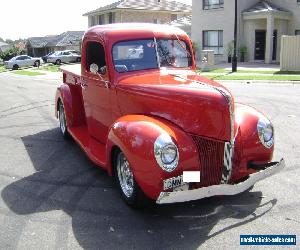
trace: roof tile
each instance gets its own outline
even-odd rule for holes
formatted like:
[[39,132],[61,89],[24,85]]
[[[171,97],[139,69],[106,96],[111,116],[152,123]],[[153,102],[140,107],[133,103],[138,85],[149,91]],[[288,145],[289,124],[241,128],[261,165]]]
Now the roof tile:
[[123,0],[104,6],[92,11],[85,13],[84,16],[87,16],[92,14],[111,10],[120,9],[128,9],[141,10],[160,11],[181,12],[189,13],[192,11],[192,7],[189,5],[182,3],[174,1],[166,0]]

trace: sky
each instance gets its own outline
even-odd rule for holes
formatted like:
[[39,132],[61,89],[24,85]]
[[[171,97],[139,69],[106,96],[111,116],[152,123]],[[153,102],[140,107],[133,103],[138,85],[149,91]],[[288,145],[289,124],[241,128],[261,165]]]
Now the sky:
[[[22,0],[1,0],[0,31],[0,37],[4,39],[11,39],[15,40],[20,38],[24,39],[29,37],[38,36],[54,35],[62,33],[66,31],[87,30],[87,17],[83,17],[82,14],[114,2],[118,0],[78,0],[74,1],[68,0]],[[192,0],[176,0],[191,5]]]

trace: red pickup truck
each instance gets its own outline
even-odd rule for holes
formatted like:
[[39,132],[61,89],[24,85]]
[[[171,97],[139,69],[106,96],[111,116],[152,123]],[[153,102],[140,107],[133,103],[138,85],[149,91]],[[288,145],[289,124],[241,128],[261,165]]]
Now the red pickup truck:
[[278,172],[284,167],[284,159],[277,162],[271,162],[274,148],[274,130],[271,122],[263,114],[248,106],[236,103],[229,90],[218,83],[200,76],[196,72],[195,58],[191,42],[187,34],[180,29],[164,25],[140,24],[114,24],[93,27],[85,33],[82,43],[82,57],[81,68],[63,68],[63,83],[57,90],[55,104],[56,117],[59,119],[61,132],[64,137],[72,136],[95,164],[107,170],[108,174],[114,177],[123,199],[130,205],[139,206],[148,200],[155,200],[157,204],[189,201],[217,195],[233,195],[249,189],[258,181]]

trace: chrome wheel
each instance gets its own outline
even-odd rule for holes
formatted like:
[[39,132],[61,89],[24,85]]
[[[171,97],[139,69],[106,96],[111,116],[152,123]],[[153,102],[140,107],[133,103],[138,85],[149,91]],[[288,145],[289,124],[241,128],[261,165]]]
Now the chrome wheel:
[[67,134],[66,133],[66,122],[64,110],[62,103],[60,103],[59,110],[59,116],[60,128],[63,135]]
[[134,190],[134,181],[133,174],[130,168],[130,166],[126,158],[122,152],[121,151],[118,155],[117,160],[117,172],[120,185],[121,189],[125,196],[129,198],[132,197]]

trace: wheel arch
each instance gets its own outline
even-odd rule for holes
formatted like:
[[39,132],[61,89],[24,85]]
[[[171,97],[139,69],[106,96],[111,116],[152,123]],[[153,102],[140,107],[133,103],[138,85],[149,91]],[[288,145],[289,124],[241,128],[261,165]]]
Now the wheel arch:
[[72,125],[73,123],[72,104],[72,97],[70,89],[68,85],[64,84],[57,88],[56,94],[55,109],[55,115],[57,119],[58,117],[59,102],[61,102],[63,104],[65,112],[66,117],[66,121],[68,125]]
[[[182,174],[183,170],[194,170],[199,167],[199,161],[196,147],[190,135],[187,134],[177,126],[169,122],[159,118],[141,115],[128,115],[118,119],[110,128],[107,141],[107,172],[111,177],[113,174],[114,155],[118,149],[122,151],[130,164],[136,181],[147,196],[152,199],[156,199],[162,190],[162,180],[168,178],[180,175]],[[156,138],[164,133],[168,133],[176,144],[177,144],[179,152],[179,163],[176,169],[170,173],[163,170],[158,164],[155,158],[154,151],[154,145]]]

